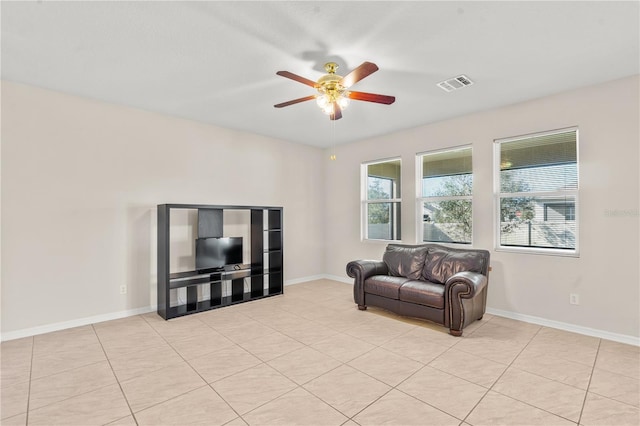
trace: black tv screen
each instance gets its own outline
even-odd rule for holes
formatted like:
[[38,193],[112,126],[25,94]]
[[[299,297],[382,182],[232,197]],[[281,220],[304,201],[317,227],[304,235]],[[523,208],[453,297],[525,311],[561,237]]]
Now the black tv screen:
[[227,265],[231,265],[242,264],[243,258],[242,237],[223,237],[219,238],[200,238],[196,239],[196,270],[201,270],[213,268],[223,268]]

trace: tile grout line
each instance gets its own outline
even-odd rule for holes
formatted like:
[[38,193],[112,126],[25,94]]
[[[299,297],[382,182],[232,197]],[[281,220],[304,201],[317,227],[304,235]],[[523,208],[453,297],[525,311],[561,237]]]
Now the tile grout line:
[[[299,389],[301,389],[309,393],[339,413],[345,415],[330,404],[323,400],[313,393],[297,383],[287,377],[287,379],[293,382],[296,386],[293,388],[255,407],[243,414],[238,417],[244,421],[247,425],[248,423],[243,416],[251,413],[278,399]],[[283,374],[281,373],[278,371],[279,374]]]
[[25,425],[29,425],[30,402],[31,396],[32,374],[33,368],[33,364],[35,349],[35,336],[32,336],[31,355],[30,365],[29,372],[29,380],[26,411]]
[[[454,344],[448,347],[442,352],[435,357],[427,363],[416,361],[423,365],[418,369],[414,372],[402,380],[388,391],[375,400],[373,401],[353,416],[354,417],[359,414],[367,408],[389,393],[393,390],[396,390],[401,393],[431,407],[445,414],[458,420],[460,420],[461,424],[466,420],[458,418],[454,415],[443,410],[427,402],[420,399],[413,395],[409,394],[398,388],[401,384],[405,382],[419,372],[425,369],[426,367],[433,368],[446,374],[448,374],[472,384],[478,385],[466,379],[430,366],[431,363],[442,356],[447,352],[456,346],[460,341],[456,340]],[[387,350],[386,348],[382,348],[382,345],[387,343],[405,334],[409,333],[409,330],[407,332],[393,338],[377,347],[382,349]],[[380,380],[356,368],[360,372],[376,380],[380,381]],[[479,326],[474,332],[480,328]],[[397,353],[393,351],[389,351],[393,353]],[[486,323],[491,320],[484,322]],[[387,383],[381,382],[385,384]],[[472,409],[470,412],[474,410]]]
[[[213,388],[212,383],[207,384],[238,416],[243,422],[247,423],[243,416],[283,396],[289,393],[298,388],[297,384],[287,377],[283,375],[286,379],[297,385],[293,388],[253,408],[244,414],[240,414],[228,401]],[[256,367],[260,365],[264,365],[271,368],[279,374],[281,373],[269,365],[265,362],[261,360],[261,363],[241,371],[243,372]],[[239,372],[234,374],[241,373]]]
[[[337,412],[340,413],[346,417],[347,421],[351,420],[355,422],[352,417],[354,417],[397,387],[392,386],[389,390],[379,397],[374,400],[352,416],[349,416],[339,410],[331,404],[309,390],[303,387],[304,384],[301,385],[295,382],[285,375],[270,365],[259,357],[257,357],[261,362],[261,363],[243,370],[245,371],[251,368],[254,368],[258,365],[266,365],[292,382],[296,385],[294,388],[254,408],[245,414],[247,414],[265,405],[270,403],[279,398],[300,388],[314,396]],[[240,312],[245,316],[250,319],[268,327],[274,331],[287,337],[301,344],[305,347],[309,348],[325,355],[324,353],[314,348],[309,344],[305,343],[281,330],[273,327],[268,324],[264,324],[263,319],[257,319],[243,312]],[[364,340],[363,342],[371,344],[372,348],[357,356],[351,360],[349,362],[375,350],[379,348],[384,350],[388,350],[381,346],[391,341],[408,333],[417,328],[414,324],[409,329],[400,334],[389,339],[380,344],[372,344]],[[304,383],[307,383],[320,377],[342,366],[347,366],[385,385],[389,386],[388,384],[350,365],[346,362],[344,362],[329,355],[326,356],[337,360],[341,364]],[[311,320],[296,313],[283,308],[278,308],[282,311],[295,316],[304,320],[310,321],[319,326],[325,327],[338,333],[346,334],[345,333],[330,327],[328,327],[316,320]],[[240,414],[220,395],[216,392],[235,413],[244,421],[244,417]],[[240,344],[232,340],[233,343],[251,355],[256,356],[249,351]],[[276,359],[287,355],[299,349],[295,349],[272,359]],[[183,360],[190,365],[191,368],[195,370],[187,360],[176,350]],[[197,371],[195,371],[205,382],[208,386],[212,387]],[[411,376],[419,371],[427,365],[424,365],[411,375]],[[204,323],[215,332],[216,330],[207,323]],[[162,335],[161,337],[175,350],[173,347]],[[448,415],[450,414],[438,409],[437,407],[433,407]],[[347,334],[349,337],[354,337],[348,334]],[[394,353],[396,352],[390,351],[390,352]],[[233,374],[240,373],[237,372]],[[200,320],[201,322],[205,322]]]
[[78,369],[83,368],[90,367],[90,366],[104,362],[106,359],[104,360],[100,360],[91,362],[87,364],[81,365],[63,370],[59,371],[39,377],[38,377],[31,379],[35,381],[51,377],[59,374],[63,374],[71,372]]
[[[365,372],[360,370],[355,367],[349,366],[355,369],[361,373],[366,375],[371,378],[391,387],[389,390],[368,404],[350,418],[351,420],[355,422],[354,417],[361,413],[369,407],[391,392],[391,391],[396,390],[401,393],[429,406],[445,414],[460,420],[456,417],[451,414],[446,412],[439,408],[410,394],[409,394],[398,388],[400,385],[408,380],[416,374],[421,371],[425,368],[429,366],[428,364],[433,361],[433,360],[428,363],[423,363],[419,361],[415,361],[423,365],[408,376],[402,380],[396,385],[392,386],[372,376]],[[386,350],[388,350],[379,346],[377,347]],[[391,341],[395,339],[395,338],[388,340]],[[445,353],[448,349],[442,352]],[[434,359],[438,358],[441,354]],[[391,351],[389,352],[396,353]]]
[[[111,362],[99,336],[98,335],[97,331],[93,325],[92,323],[92,330],[97,339],[101,346],[102,352],[104,353],[105,357],[105,358],[109,364],[111,370],[114,375],[114,377],[119,385],[120,388],[122,393],[126,400],[131,413],[133,417],[137,424],[137,418],[136,420],[135,415],[132,410],[128,400],[125,395],[121,385],[121,383],[114,371]],[[167,341],[165,337],[158,332],[147,320],[144,316],[140,316],[142,320],[143,320],[149,325],[151,330],[152,330],[170,346],[183,360],[186,363],[193,369],[195,370],[188,360],[181,355],[171,344],[169,341]],[[289,337],[298,342],[302,344],[302,345],[311,349],[317,351],[317,349],[311,348],[311,346],[292,337],[288,336]],[[370,352],[379,347],[381,346],[379,345],[372,345],[373,347],[369,350],[362,354],[358,355],[358,357]],[[239,347],[246,352],[250,354],[252,353],[237,343],[233,342],[235,345]],[[195,373],[199,375],[207,386],[211,387],[210,385],[196,370]],[[258,358],[261,362],[261,363],[256,365],[265,364],[266,363],[270,368],[274,368],[269,365],[267,363],[267,361],[263,361],[262,359]],[[341,364],[337,366],[333,369],[340,367],[342,365],[346,365],[346,363],[337,359],[336,360]],[[341,412],[330,404],[329,404],[324,401],[329,407],[339,412]],[[214,331],[217,331],[208,324],[203,322],[204,321],[198,320],[203,323]],[[282,332],[276,329],[273,330],[280,333],[284,335],[287,335]],[[296,388],[300,388],[303,386],[296,384]],[[32,355],[34,351],[33,346],[32,345]],[[225,399],[221,397],[224,401],[228,404]],[[351,367],[359,371],[356,367]],[[378,379],[371,377],[374,379],[378,381],[380,381]],[[339,331],[335,330],[337,333],[341,333]],[[291,352],[289,352],[286,354],[280,356],[284,356]],[[246,369],[255,367],[255,366],[251,367],[249,367]],[[288,380],[292,380],[285,376]],[[242,416],[238,414],[239,417],[242,418]],[[388,340],[390,341],[394,339],[393,338]],[[170,400],[174,398],[176,398],[175,397],[168,399]],[[151,408],[152,407],[148,407],[144,409]],[[334,369],[327,371],[329,372],[333,370]],[[411,330],[407,330],[408,333]],[[158,370],[154,370],[157,371],[162,370],[160,369]],[[239,372],[237,372],[233,374],[237,374]],[[326,374],[328,372],[326,372],[322,374]],[[152,406],[154,406],[159,404],[155,404]],[[70,370],[64,370],[67,371],[72,371]],[[279,374],[283,374],[281,373],[278,371]],[[256,320],[256,321],[261,322],[261,321]],[[323,325],[321,324],[317,323],[319,324],[317,325]],[[167,401],[163,401],[162,403],[163,403]],[[237,413],[234,409],[233,411]],[[336,358],[330,357],[334,359]],[[97,362],[101,362],[103,361],[99,361]],[[282,396],[281,394],[279,397]],[[323,399],[318,398],[321,400]],[[318,352],[321,353],[323,352]],[[244,371],[247,369],[243,370]],[[344,416],[347,417],[349,416]]]
[[[330,404],[323,400],[319,397],[306,389],[272,366],[267,363],[272,360],[266,361],[251,352],[242,346],[241,344],[231,340],[232,343],[250,355],[255,357],[261,362],[257,364],[236,372],[215,381],[219,381],[232,376],[243,372],[261,365],[265,365],[295,384],[294,388],[263,403],[244,414],[245,415],[265,405],[270,403],[279,398],[300,388],[310,393],[326,404],[334,410],[342,414],[342,413]],[[201,376],[199,372],[191,365],[189,361],[185,358],[172,346],[170,342],[165,339],[161,334],[160,336],[194,371],[205,383],[209,387],[218,395],[241,420],[246,422],[244,419],[243,414],[241,414],[233,408],[229,402],[213,388],[213,382],[209,383],[205,378]],[[309,345],[294,338],[286,334],[281,331],[271,327],[270,328],[275,332],[284,335],[301,344],[304,346],[317,351]],[[241,312],[241,314],[252,320],[264,325],[265,325],[262,321],[254,318]],[[272,359],[276,359],[287,355],[299,349],[295,349],[280,355]],[[218,331],[203,321],[198,319],[213,331],[218,332]],[[154,406],[159,405],[177,397],[177,396],[165,401],[152,405]],[[336,369],[342,365],[339,365],[334,368],[320,375],[320,376]],[[157,330],[151,326],[158,334]],[[308,381],[317,379],[316,377]],[[236,419],[231,419],[228,423]],[[306,318],[300,317],[300,318],[304,319]]]
[[536,332],[529,340],[525,346],[524,346],[507,366],[505,369],[492,384],[487,390],[484,394],[467,414],[463,419],[463,423],[467,422],[468,418],[480,404],[488,394],[492,390],[495,385],[504,375],[513,364],[518,357],[522,354],[529,345],[534,338],[538,335],[542,327],[540,327]]
[[[184,395],[192,391],[205,387],[209,385],[207,382],[183,356],[180,352],[175,349],[168,340],[155,329],[143,315],[136,315],[148,325],[151,330],[176,352],[177,355],[201,378],[205,384],[201,386],[170,398],[166,400],[151,405],[139,411],[141,412],[164,403],[173,399]],[[137,426],[138,424],[135,414],[131,408],[124,392],[122,388],[121,383],[114,371],[108,356],[105,350],[105,355],[128,405]],[[152,374],[170,367],[171,366],[165,366],[152,371],[147,374]],[[125,380],[125,382],[131,380],[144,376],[144,374],[135,376]],[[208,325],[199,319],[198,320],[208,327],[212,328]],[[125,356],[129,354],[124,354],[120,356]],[[99,340],[101,344],[103,343]]]
[[[519,371],[522,371],[540,378],[547,380],[566,386],[576,389],[577,390],[584,391],[586,390],[577,386],[560,381],[556,379],[550,378],[537,373],[522,369],[523,368],[514,367],[511,365],[526,348],[530,342],[528,342],[523,349],[514,359],[511,363],[502,365],[507,365],[507,368],[513,368]],[[502,363],[483,356],[476,355],[470,352],[463,349],[456,349],[468,354],[476,356],[485,360],[502,364]],[[586,364],[569,360],[560,357],[556,357],[561,360],[573,363],[581,366],[588,367],[592,366]],[[537,334],[537,333],[530,339],[533,340]],[[547,327],[541,326],[541,330]],[[454,375],[456,374],[448,373],[450,374]],[[625,377],[629,376],[621,375]],[[623,403],[625,402],[617,401]],[[460,377],[458,378],[465,379]]]
[[[575,385],[563,382],[559,380],[547,377],[536,372],[531,372],[531,371],[516,367],[512,367],[511,365],[509,366],[515,369],[540,378],[547,380],[581,391],[587,391],[589,385],[588,383],[586,390]],[[599,349],[596,350],[596,355],[592,364],[588,365],[584,363],[573,361],[560,357],[554,357],[556,358],[574,364],[585,367],[592,367],[592,374],[594,369],[598,351]],[[540,331],[549,327],[541,326]],[[600,347],[600,343],[601,339],[599,339],[598,348]],[[532,341],[535,337],[535,334],[531,339]],[[515,361],[520,354],[513,360]],[[591,374],[590,376],[589,383],[591,379]],[[627,376],[623,375],[625,377],[629,377]]]
[[[416,327],[412,326],[409,330],[378,345],[376,345],[361,339],[355,338],[373,346],[372,348],[357,356],[347,362],[344,362],[330,355],[328,355],[297,339],[279,330],[274,330],[296,341],[309,348],[338,361],[341,364],[333,368],[308,381],[301,385],[295,382],[297,387],[261,405],[263,406],[289,393],[298,388],[300,388],[314,396],[337,412],[348,418],[343,424],[351,420],[355,422],[354,417],[372,404],[373,404],[396,387],[393,387],[360,410],[352,416],[349,416],[345,413],[339,410],[331,404],[314,393],[310,390],[304,388],[304,385],[343,366],[351,368],[385,385],[389,386],[388,384],[362,371],[355,367],[348,364],[350,362],[379,348],[385,350],[382,345],[411,331]],[[315,325],[325,327],[338,333],[353,337],[353,336],[327,326],[315,320],[311,320],[284,309],[282,310],[314,323]],[[295,351],[296,350],[283,354],[275,358],[276,359]],[[275,371],[291,380],[285,375],[273,367]],[[262,321],[258,320],[257,321],[262,324]],[[260,407],[256,407],[253,411]]]
[[[58,374],[63,374],[71,372],[78,369],[83,368],[89,367],[95,364],[102,363],[106,361],[106,359],[100,361],[92,362],[88,364],[72,368],[33,379],[30,378],[29,383],[29,399],[27,407],[27,425],[28,423],[28,415],[29,411],[36,411],[59,403],[64,402],[82,395],[84,395],[80,394],[72,395],[57,401],[48,403],[42,406],[35,408],[32,410],[29,408],[30,404],[31,382],[34,380],[39,380],[57,375]],[[89,393],[97,391],[105,388],[112,385],[105,385],[96,388],[84,393],[84,394]],[[34,355],[33,354],[34,350],[32,350],[32,360]],[[31,377],[31,370],[30,375]]]
[[[357,422],[353,419],[359,414],[388,394],[395,389],[402,393],[443,413],[459,420],[458,418],[413,396],[408,394],[407,394],[396,387],[420,371],[428,365],[419,361],[415,361],[423,365],[414,372],[394,386],[392,386],[373,376],[349,364],[348,363],[373,351],[376,349],[380,349],[405,357],[382,346],[400,337],[405,335],[418,328],[418,326],[410,323],[411,327],[409,329],[379,344],[373,344],[367,341],[351,335],[329,327],[328,328],[340,333],[354,338],[360,340],[373,346],[372,348],[346,362],[338,360],[342,364],[326,372],[315,378],[308,381],[307,383],[320,377],[342,366],[347,366],[372,379],[390,387],[390,389],[366,405],[352,416],[348,416],[347,414],[342,412],[329,403],[305,388],[301,385],[298,386],[301,387],[335,410],[344,415],[348,419],[343,424],[349,421]],[[315,349],[293,337],[287,336],[310,348],[315,350]],[[316,320],[309,320],[316,324],[324,327],[328,327]],[[443,354],[445,352],[459,342],[456,343],[443,351]],[[283,311],[296,315],[296,314],[286,310]],[[286,334],[279,330],[275,330],[279,333]],[[307,320],[309,319],[302,317],[300,317]],[[412,359],[407,357],[407,359],[414,360]],[[364,323],[360,325],[367,325]]]
[[[294,388],[272,399],[263,403],[244,414],[245,415],[250,413],[298,389],[301,389],[321,401],[333,410],[341,414],[347,418],[343,424],[352,419],[341,411],[311,391],[305,388],[304,385],[347,364],[344,362],[330,355],[328,355],[306,343],[301,341],[295,337],[290,335],[283,331],[264,323],[262,319],[258,319],[248,316],[253,320],[272,329],[275,332],[283,335],[299,343],[303,346],[335,360],[340,364],[311,379],[302,384],[297,383],[276,368],[270,365],[268,362],[285,356],[303,348],[293,350],[277,356],[267,361],[263,361],[262,359],[245,348],[238,343],[233,342],[238,346],[251,355],[259,359],[266,365],[296,385]],[[337,333],[342,333],[315,320],[311,320],[281,307],[278,307],[281,311],[295,316],[303,320],[310,321],[319,326],[325,327]],[[375,344],[372,348],[365,352],[365,354],[375,349]],[[246,422],[242,414],[239,417]],[[253,366],[242,371],[246,371]],[[364,355],[362,354],[357,357]]]
[[[495,385],[506,372],[510,368],[525,372],[525,373],[534,375],[534,376],[573,388],[577,390],[585,392],[585,400],[586,396],[587,390],[579,388],[575,386],[564,383],[554,379],[550,379],[544,376],[514,367],[512,365],[516,360],[520,356],[539,333],[545,327],[541,326],[539,330],[533,335],[528,343],[523,348],[491,386],[488,390],[495,392],[508,398],[514,400],[557,417],[564,419],[579,426],[580,417],[577,422],[555,413],[534,405],[526,401],[521,400],[492,389]],[[595,359],[594,361],[594,367],[595,365]],[[470,415],[473,410],[471,410]]]
[[580,412],[577,423],[580,424],[584,411],[584,410],[589,392],[589,390],[595,369],[602,342],[602,339],[599,339],[598,343],[598,347],[591,371],[591,372],[583,400]]
[[[444,350],[426,363],[421,362],[400,353],[383,346],[403,336],[420,327],[413,324],[409,323],[412,327],[379,344],[372,344],[367,341],[351,335],[345,332],[327,325],[327,321],[331,319],[330,316],[322,314],[322,310],[318,310],[319,318],[303,317],[295,313],[282,308],[279,306],[270,306],[264,305],[266,310],[259,309],[255,311],[248,310],[238,311],[238,313],[257,323],[261,324],[277,333],[287,337],[302,345],[300,348],[294,349],[278,356],[265,361],[261,358],[257,357],[259,363],[255,365],[216,380],[217,381],[229,377],[258,366],[265,365],[284,377],[295,385],[293,388],[248,411],[245,415],[255,411],[274,401],[300,389],[305,392],[321,401],[334,411],[345,416],[346,420],[342,424],[352,423],[360,424],[353,419],[372,406],[377,403],[395,389],[396,390],[409,397],[458,420],[459,418],[424,401],[397,388],[427,367],[432,368],[473,384],[478,384],[464,378],[430,365],[435,361],[444,357],[451,349],[455,349],[465,353],[470,353],[462,349],[458,349],[457,346],[464,341],[457,338],[451,346],[442,345]],[[347,416],[335,407],[305,388],[304,386],[313,381],[343,366],[350,368],[376,381],[389,386],[387,383],[370,375],[349,363],[374,351],[376,349],[381,349],[417,362],[419,366],[416,371],[410,374],[398,383],[376,398],[371,402],[367,404],[352,416]],[[306,321],[310,321],[309,327],[322,327],[341,335],[347,336],[355,340],[358,340],[371,345],[371,348],[346,361],[342,361],[312,346],[320,340],[305,339],[310,343],[303,342],[293,335],[302,336],[296,330],[290,331],[291,335],[280,329],[286,325],[279,326],[269,325],[269,319],[265,315],[269,309],[289,314]],[[300,384],[268,363],[275,360],[305,348],[310,349],[330,358],[337,361],[338,365]],[[561,418],[562,419],[567,419],[560,415],[552,413],[546,410],[521,400],[517,399],[498,391],[493,390],[501,379],[509,371],[520,370],[520,369],[514,366],[519,357],[523,355],[527,348],[533,348],[537,336],[541,336],[541,332],[547,327],[540,327],[527,341],[521,349],[517,353],[513,359],[506,365],[506,367],[486,390],[483,395],[459,424],[461,425],[468,419],[490,392],[494,392],[505,397],[522,403],[528,406]],[[166,400],[148,407],[138,413],[180,397],[196,390],[202,389],[206,386],[213,390],[232,411],[237,417],[225,423],[228,424],[238,420],[245,421],[244,417],[237,412],[213,387],[214,382],[208,383],[200,373],[195,369],[194,365],[181,354],[164,336],[173,336],[164,332],[164,328],[155,329],[154,325],[153,318],[141,315],[139,316],[149,327],[151,332],[159,336],[179,357],[186,364],[202,379],[205,384],[176,396],[170,398]],[[547,378],[536,373],[531,373],[526,370],[521,370],[529,374],[560,384],[584,391],[585,395],[583,399],[580,413],[577,423],[581,421],[585,409],[587,398],[592,381],[598,357],[602,354],[602,339],[599,339],[595,358],[591,367],[591,372],[586,390],[564,383],[558,380]],[[99,328],[92,325],[92,331],[97,337],[107,361],[125,399],[132,417],[137,426],[138,421],[124,392],[120,381],[115,373],[114,367],[111,363],[112,359],[107,354],[102,341],[98,335]],[[32,336],[31,358],[31,362],[29,370],[29,384],[27,404],[26,424],[29,423],[30,402],[33,378],[33,374],[36,344],[35,340]],[[491,317],[467,334],[472,337],[478,330],[482,330],[485,325],[491,322]],[[197,324],[201,323],[214,332],[219,332],[206,321],[205,323],[204,318],[197,318]],[[252,352],[234,341],[230,340],[233,345],[250,355],[255,356]],[[496,324],[496,326],[502,326],[514,330],[518,330],[517,328]],[[488,361],[497,362],[488,358],[479,357]],[[604,396],[602,397],[616,402],[617,400]],[[185,327],[185,333],[189,333],[189,326]],[[217,349],[210,353],[213,355],[220,349]],[[169,366],[166,366],[154,371],[159,371]],[[391,328],[390,334],[393,334],[394,328]],[[95,364],[103,361],[98,361],[87,365]],[[571,423],[576,424],[576,422],[568,419]],[[386,321],[388,317],[381,317]],[[631,405],[623,402],[617,401],[627,405]],[[118,419],[119,421],[129,416]],[[171,332],[170,326],[168,331]],[[74,369],[64,370],[71,371]],[[163,330],[162,334],[159,330]],[[341,296],[340,299],[345,299]]]
[[[251,410],[247,414],[287,394],[292,392],[297,389],[301,389],[309,393],[335,411],[346,417],[345,424],[353,418],[344,413],[325,400],[308,389],[304,387],[304,385],[343,366],[354,368],[355,370],[361,372],[357,368],[353,367],[342,361],[317,349],[313,348],[311,344],[307,344],[294,337],[289,335],[282,331],[275,329],[273,330],[288,337],[303,345],[303,346],[335,360],[340,363],[336,367],[332,368],[302,384],[298,384],[274,367],[269,366],[282,375],[296,384],[295,388]],[[313,322],[317,326],[321,326],[329,329],[339,334],[345,334],[314,320],[310,320],[285,309],[279,308],[283,311],[299,317],[299,318]],[[365,352],[353,358],[349,362],[359,357],[376,349],[379,346],[373,345],[373,347]],[[278,356],[272,359],[278,359],[298,350],[299,349],[294,350]],[[264,325],[261,320],[255,320],[257,321]],[[371,344],[369,342],[363,341],[363,342]],[[380,380],[373,378],[378,381]]]
[[[203,381],[206,384],[202,387],[208,387],[218,395],[225,404],[237,415],[236,419],[239,418],[244,421],[242,415],[212,386],[214,382],[209,383],[176,348],[147,321],[146,318],[143,318],[149,325],[182,359]],[[196,317],[203,324],[214,332],[219,333],[232,342],[232,344],[236,346],[250,355],[255,357],[261,362],[257,364],[236,372],[215,381],[219,381],[232,376],[243,372],[261,365],[265,365],[280,374],[283,374],[269,365],[262,359],[249,351],[240,344],[230,339],[207,323]],[[144,409],[143,411],[152,407],[159,405],[183,395],[184,395],[194,390],[191,390],[180,395],[175,396],[165,401],[160,402]],[[253,321],[255,321],[262,324],[262,322],[251,317],[242,312],[238,312],[242,315]],[[285,393],[274,398],[259,406],[262,406],[280,397],[288,392]],[[292,382],[297,385],[297,384],[287,377],[282,375]],[[270,327],[275,332],[279,332],[279,331]],[[260,407],[255,407],[252,411]],[[210,352],[215,353],[216,351]]]
[[[420,371],[424,370],[426,368],[433,368],[446,374],[449,374],[460,379],[470,383],[476,384],[466,379],[461,378],[452,374],[430,366],[431,363],[439,358],[460,342],[456,341],[455,343],[446,349],[420,368],[415,372],[403,380],[394,387],[396,390],[433,408],[447,415],[460,420],[460,424],[464,423],[464,419],[461,419],[452,414],[445,411],[413,395],[409,394],[398,388],[400,385],[408,380]],[[470,412],[474,410],[472,409]]]
[[91,324],[92,329],[102,349],[109,366],[119,388],[122,395],[126,402],[132,417],[136,425],[138,425],[138,422],[132,409],[128,399],[116,374],[107,353],[94,325],[95,324]]
[[[204,383],[204,385],[175,396],[164,401],[159,402],[143,409],[141,412],[165,403],[179,397],[187,394],[195,390],[207,387],[217,394],[225,404],[237,415],[236,420],[238,418],[242,419],[242,417],[229,403],[226,399],[215,390],[212,386],[180,352],[174,348],[172,344],[151,325],[144,316],[143,319],[158,336],[165,341],[166,344],[173,349],[180,358],[193,370],[196,375],[201,378]],[[219,333],[212,327],[199,318],[196,319],[213,331]],[[244,348],[233,342],[237,346],[246,351]],[[164,367],[155,371],[159,371],[168,367]],[[243,370],[241,372],[256,366],[254,366]],[[236,419],[232,419],[228,423]],[[240,373],[237,372],[233,374]],[[217,352],[215,351],[211,353]]]

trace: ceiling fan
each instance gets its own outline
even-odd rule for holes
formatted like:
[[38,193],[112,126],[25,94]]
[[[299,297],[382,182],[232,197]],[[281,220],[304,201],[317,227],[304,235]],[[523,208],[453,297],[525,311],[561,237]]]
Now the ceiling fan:
[[315,82],[287,71],[278,71],[276,74],[293,80],[312,87],[317,90],[317,94],[304,97],[274,105],[275,108],[280,108],[310,100],[315,99],[318,105],[330,118],[330,120],[337,120],[342,118],[342,110],[348,106],[350,99],[369,102],[379,103],[387,105],[391,104],[395,102],[395,97],[391,96],[369,93],[353,91],[348,90],[351,86],[379,69],[376,64],[369,62],[365,62],[343,77],[336,74],[338,66],[335,62],[329,62],[325,64],[326,74],[322,76]]

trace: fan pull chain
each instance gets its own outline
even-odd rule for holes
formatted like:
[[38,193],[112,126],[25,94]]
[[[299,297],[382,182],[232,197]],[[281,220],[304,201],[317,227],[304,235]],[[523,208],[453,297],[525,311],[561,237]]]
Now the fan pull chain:
[[332,137],[331,150],[330,161],[335,161],[337,157],[336,158],[335,149],[335,126],[336,120],[332,120],[331,123],[331,129]]

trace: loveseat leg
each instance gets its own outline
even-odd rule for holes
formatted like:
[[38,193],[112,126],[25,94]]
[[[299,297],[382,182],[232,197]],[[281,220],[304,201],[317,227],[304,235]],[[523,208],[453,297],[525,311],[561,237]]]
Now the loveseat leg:
[[358,305],[358,309],[361,310],[366,310],[367,308],[367,306],[365,305]]
[[450,334],[453,336],[458,337],[462,336],[462,330],[456,330],[450,329]]
[[483,316],[480,317],[476,320],[479,320],[477,321],[482,320]]

